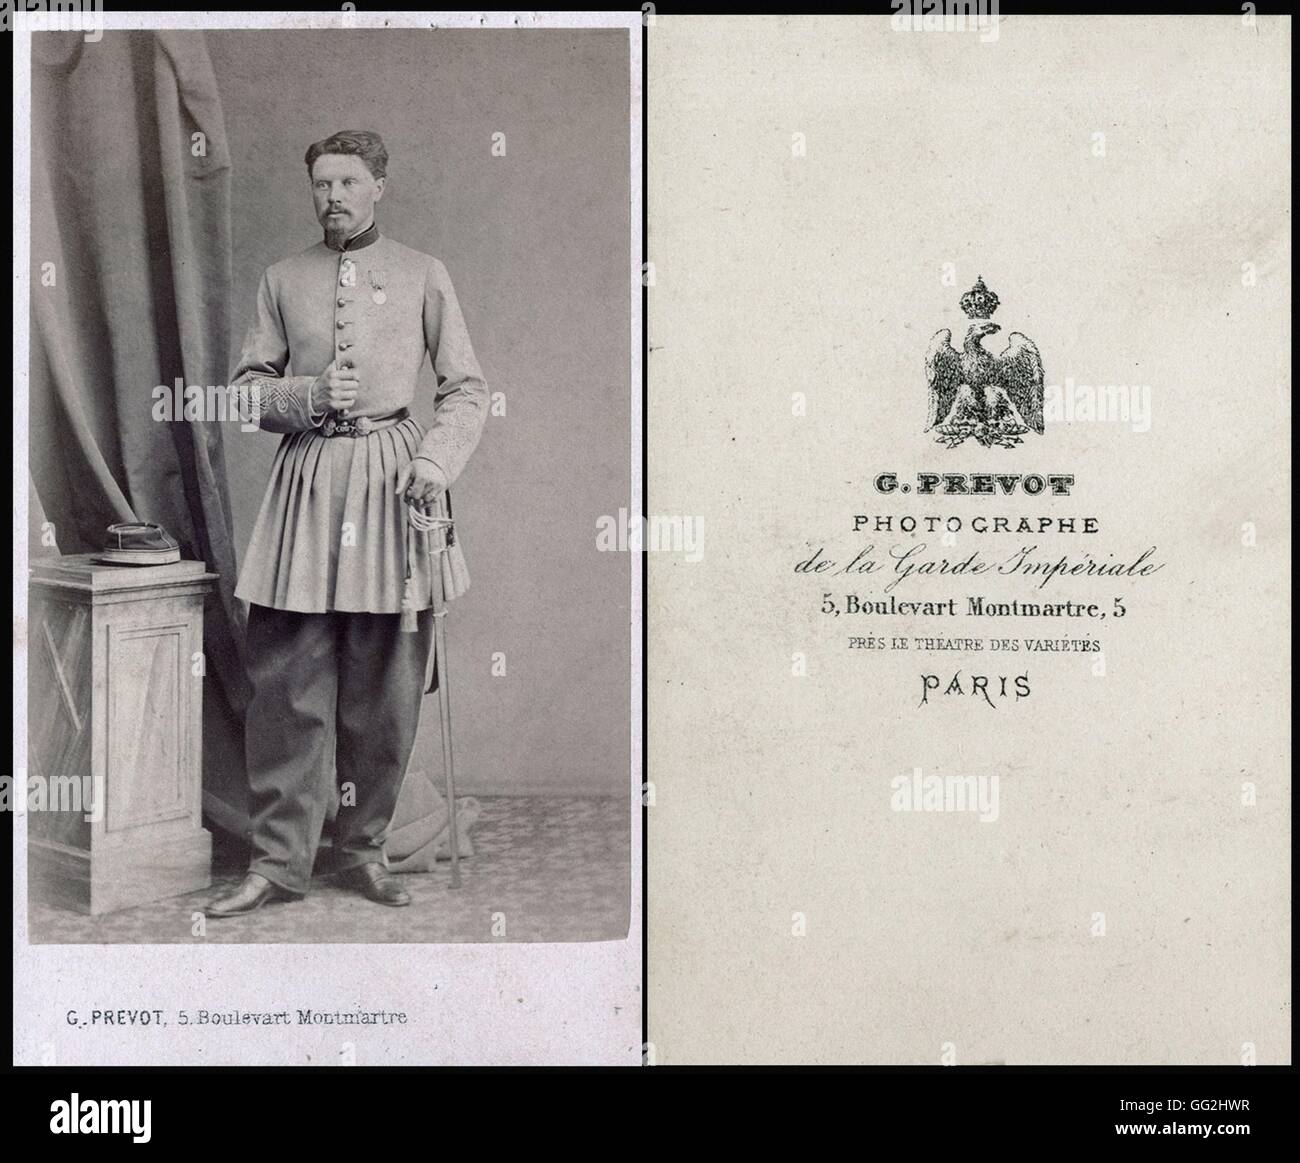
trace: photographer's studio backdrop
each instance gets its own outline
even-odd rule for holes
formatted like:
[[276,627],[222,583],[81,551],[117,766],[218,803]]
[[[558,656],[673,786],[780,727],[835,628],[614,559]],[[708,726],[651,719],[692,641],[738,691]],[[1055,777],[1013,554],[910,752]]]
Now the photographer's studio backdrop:
[[[32,166],[31,557],[99,550],[108,523],[157,520],[221,577],[205,606],[204,815],[208,826],[238,833],[246,819],[241,722],[247,691],[241,662],[244,613],[232,591],[280,436],[213,422],[158,422],[151,417],[156,385],[227,383],[265,267],[319,240],[303,157],[308,144],[344,127],[377,129],[391,154],[387,187],[376,216],[380,231],[447,264],[496,408],[451,498],[473,583],[448,616],[458,788],[469,794],[629,795],[631,554],[596,551],[596,519],[630,505],[628,44],[625,30],[108,32],[93,46],[74,33],[34,37]],[[440,773],[438,714],[428,698],[411,768]],[[427,364],[413,412],[426,427],[432,422],[434,378]],[[56,532],[57,549],[41,541],[44,520]],[[58,273],[51,286],[40,285],[43,262]],[[201,157],[192,152],[193,133],[205,135]]]

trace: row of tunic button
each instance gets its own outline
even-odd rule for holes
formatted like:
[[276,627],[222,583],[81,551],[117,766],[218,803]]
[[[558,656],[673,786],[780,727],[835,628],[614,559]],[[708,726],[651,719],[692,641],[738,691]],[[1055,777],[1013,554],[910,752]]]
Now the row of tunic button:
[[[355,264],[350,258],[340,255],[339,280],[340,287],[347,288],[356,287],[356,269]],[[341,353],[355,345],[353,341],[340,339],[337,344],[337,350]],[[352,321],[338,318],[336,314],[336,329],[341,331]],[[337,306],[342,309],[354,300],[340,296],[337,299]],[[348,360],[341,363],[341,367],[353,367],[352,361]]]

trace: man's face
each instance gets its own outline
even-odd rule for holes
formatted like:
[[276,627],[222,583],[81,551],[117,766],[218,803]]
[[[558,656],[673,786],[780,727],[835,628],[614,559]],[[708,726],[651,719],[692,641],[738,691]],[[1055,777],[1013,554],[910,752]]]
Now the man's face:
[[374,177],[361,159],[355,155],[323,154],[313,163],[311,174],[313,199],[318,220],[326,231],[346,238],[369,224],[374,210],[374,204],[381,199],[385,179]]

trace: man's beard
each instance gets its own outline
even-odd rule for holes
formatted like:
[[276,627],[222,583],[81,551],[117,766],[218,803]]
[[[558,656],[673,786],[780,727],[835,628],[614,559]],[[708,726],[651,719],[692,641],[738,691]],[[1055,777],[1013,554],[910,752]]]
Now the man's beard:
[[327,219],[324,225],[326,243],[332,247],[339,249],[349,236],[349,228],[345,225],[334,225],[337,220]]

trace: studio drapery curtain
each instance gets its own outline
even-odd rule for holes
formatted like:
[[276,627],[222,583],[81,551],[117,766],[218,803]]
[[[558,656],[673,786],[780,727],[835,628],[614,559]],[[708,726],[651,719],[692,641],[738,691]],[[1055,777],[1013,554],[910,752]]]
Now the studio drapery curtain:
[[31,271],[30,458],[34,508],[41,507],[61,554],[102,549],[106,525],[120,520],[155,520],[177,536],[185,558],[201,559],[221,578],[205,612],[203,808],[211,824],[240,835],[248,819],[241,725],[248,694],[242,656],[243,612],[233,595],[237,566],[219,418],[155,418],[157,386],[224,384],[230,337],[231,262],[230,159],[216,82],[202,32],[109,32],[92,44],[76,33],[38,33],[33,36],[31,172]]

